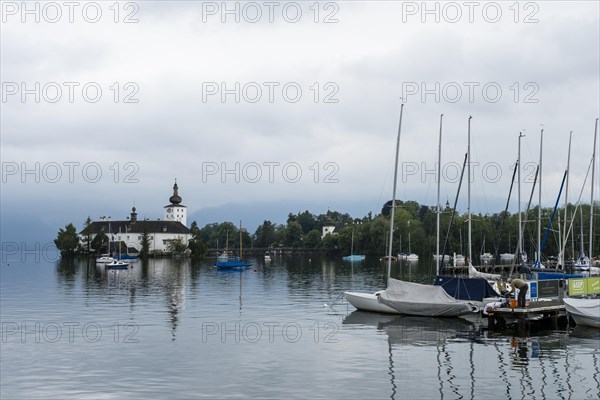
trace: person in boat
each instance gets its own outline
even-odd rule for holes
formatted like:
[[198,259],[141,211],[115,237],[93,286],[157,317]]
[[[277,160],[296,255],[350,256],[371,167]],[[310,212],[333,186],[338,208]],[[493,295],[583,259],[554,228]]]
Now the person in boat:
[[524,280],[510,278],[506,281],[511,285],[511,289],[507,292],[507,296],[515,292],[516,289],[519,289],[518,300],[518,308],[522,308],[526,307],[526,294],[528,290],[528,284]]

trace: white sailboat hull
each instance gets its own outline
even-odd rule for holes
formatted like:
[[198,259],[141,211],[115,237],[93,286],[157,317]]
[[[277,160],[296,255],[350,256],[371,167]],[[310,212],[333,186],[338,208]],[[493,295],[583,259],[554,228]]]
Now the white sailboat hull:
[[600,298],[592,299],[563,298],[565,304],[566,310],[573,318],[578,325],[582,325],[600,328]]
[[398,311],[386,305],[379,302],[377,294],[378,292],[374,293],[352,292],[344,292],[345,299],[356,308],[360,310],[365,311],[381,313],[400,314]]

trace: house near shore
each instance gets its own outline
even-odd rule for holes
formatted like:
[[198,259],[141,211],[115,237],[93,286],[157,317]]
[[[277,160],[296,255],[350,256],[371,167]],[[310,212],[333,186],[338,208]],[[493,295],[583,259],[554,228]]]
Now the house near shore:
[[98,220],[92,222],[78,234],[83,245],[85,237],[89,236],[91,241],[99,234],[108,236],[100,249],[91,249],[98,253],[107,253],[120,251],[131,255],[140,253],[142,245],[142,238],[145,231],[148,235],[150,253],[160,255],[168,252],[169,242],[179,239],[187,247],[192,235],[190,229],[186,226],[187,220],[187,207],[181,203],[183,199],[179,196],[177,181],[173,187],[173,194],[169,199],[170,204],[163,206],[164,218],[157,220],[138,220],[136,208],[133,207],[129,218],[125,220],[113,220],[109,217],[102,217]]

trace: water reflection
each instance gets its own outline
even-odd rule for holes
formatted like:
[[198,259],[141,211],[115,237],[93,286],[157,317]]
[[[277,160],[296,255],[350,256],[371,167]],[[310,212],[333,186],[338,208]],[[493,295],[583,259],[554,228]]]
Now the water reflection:
[[355,311],[343,318],[342,324],[348,326],[370,326],[375,328],[386,335],[389,348],[389,364],[388,373],[390,377],[391,391],[391,398],[405,398],[406,393],[402,391],[398,392],[399,387],[406,387],[401,382],[397,383],[397,376],[402,373],[402,366],[397,373],[397,367],[394,362],[394,354],[399,355],[407,351],[406,347],[419,347],[428,346],[435,349],[435,356],[437,367],[438,393],[442,399],[448,390],[457,397],[461,398],[460,385],[457,381],[457,372],[455,366],[461,366],[460,371],[464,372],[464,366],[453,360],[453,350],[448,344],[462,342],[471,342],[469,354],[469,365],[470,397],[474,399],[475,377],[475,363],[473,357],[473,345],[481,336],[480,325],[473,321],[461,318],[439,318],[387,315]]
[[99,301],[115,311],[119,310],[126,304],[130,313],[134,312],[139,301],[154,300],[162,296],[165,311],[170,328],[172,340],[175,340],[181,312],[184,306],[186,297],[186,288],[198,286],[189,284],[190,280],[199,280],[199,273],[191,274],[191,259],[150,259],[132,263],[129,268],[124,270],[108,269],[104,266],[87,259],[61,259],[56,265],[58,285],[68,292],[76,292],[78,283],[82,285],[81,290],[88,304],[95,303]]
[[[369,290],[382,288],[386,276],[385,264],[370,259],[359,265],[344,264],[340,260],[312,257],[274,256],[270,264],[257,263],[255,268],[227,273],[214,269],[211,261],[153,259],[135,264],[131,270],[109,270],[96,266],[94,260],[64,260],[54,263],[2,266],[1,297],[2,322],[11,330],[2,346],[1,366],[3,398],[115,397],[126,398],[173,397],[192,398],[199,393],[209,398],[232,397],[276,398],[291,397],[354,398],[460,398],[553,399],[558,398],[597,399],[600,392],[600,331],[578,327],[569,331],[548,331],[534,337],[519,338],[486,330],[479,320],[425,318],[381,315],[324,308],[344,290]],[[57,342],[42,341],[49,333],[27,334],[24,341],[18,331],[24,322],[30,331],[37,323],[63,326],[65,337]],[[396,263],[391,275],[425,281],[428,266]],[[125,327],[128,322],[139,327],[136,344],[124,343],[123,336],[115,342],[115,324]],[[105,334],[99,342],[85,340],[81,329],[87,322],[100,326]],[[73,343],[66,336],[65,322],[80,323]],[[284,331],[285,324],[303,333],[298,341],[292,339],[296,330]],[[247,329],[257,326],[263,328],[262,337]],[[209,336],[203,329],[208,326],[218,330]],[[216,360],[219,368],[205,360]],[[326,340],[334,332],[335,341]],[[107,380],[119,384],[106,386]]]
[[[343,326],[359,328],[373,328],[380,334],[384,334],[388,343],[387,372],[390,379],[391,398],[405,398],[412,395],[409,388],[414,385],[409,376],[422,364],[436,367],[437,393],[421,388],[421,393],[413,393],[427,399],[427,393],[433,397],[470,398],[491,398],[504,397],[508,399],[526,398],[539,399],[572,398],[576,392],[579,398],[597,398],[600,393],[599,375],[600,341],[600,331],[584,329],[575,330],[568,336],[551,333],[547,336],[526,338],[504,336],[489,332],[477,322],[458,318],[450,319],[384,315],[355,311],[343,318]],[[572,350],[581,347],[581,352]]]

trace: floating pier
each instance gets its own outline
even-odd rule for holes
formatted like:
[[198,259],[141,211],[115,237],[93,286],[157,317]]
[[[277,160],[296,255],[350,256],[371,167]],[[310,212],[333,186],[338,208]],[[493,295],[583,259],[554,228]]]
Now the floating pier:
[[546,329],[559,329],[567,326],[568,320],[564,304],[559,301],[541,301],[537,302],[531,301],[527,307],[523,308],[497,308],[488,314],[488,329],[495,330],[516,329],[519,335],[528,335],[532,331],[538,331]]

